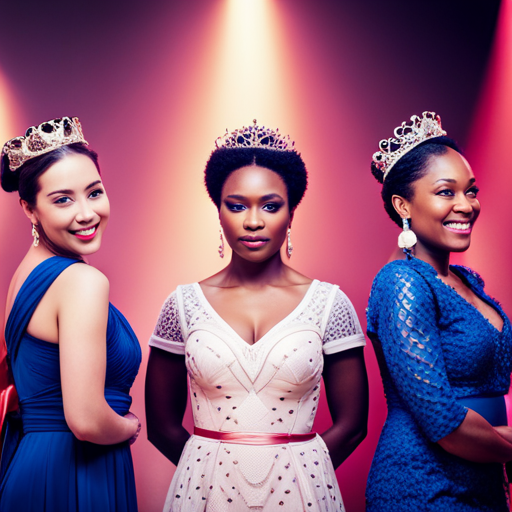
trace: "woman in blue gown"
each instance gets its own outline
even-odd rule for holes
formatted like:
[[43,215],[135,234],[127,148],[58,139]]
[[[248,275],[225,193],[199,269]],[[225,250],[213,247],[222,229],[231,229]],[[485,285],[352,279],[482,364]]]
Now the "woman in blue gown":
[[21,206],[32,224],[33,243],[13,276],[7,298],[7,319],[5,333],[9,361],[19,399],[19,418],[11,417],[8,421],[2,456],[0,482],[0,512],[21,511],[137,511],[137,505],[130,445],[136,438],[140,429],[140,422],[129,410],[131,403],[129,392],[139,368],[141,353],[136,337],[126,320],[108,300],[109,282],[102,273],[84,262],[84,257],[97,251],[109,217],[109,203],[102,183],[96,154],[87,148],[78,119],[64,117],[28,129],[25,135],[6,142],[2,152],[2,187],[7,191],[19,191]]
[[449,264],[450,253],[465,251],[470,245],[471,232],[480,210],[474,174],[454,142],[447,138],[437,114],[426,112],[395,129],[395,137],[380,142],[380,149],[373,157],[372,172],[383,186],[382,195],[387,213],[403,230],[399,238],[399,247],[404,249],[407,258],[393,261],[384,266],[374,280],[367,310],[368,332],[377,354],[388,407],[388,414],[371,467],[366,491],[368,512],[432,511],[467,512],[508,512],[504,464],[512,459],[512,429],[507,426],[504,395],[508,392],[512,367],[512,333],[509,321],[499,304],[485,293],[483,280],[469,268]]

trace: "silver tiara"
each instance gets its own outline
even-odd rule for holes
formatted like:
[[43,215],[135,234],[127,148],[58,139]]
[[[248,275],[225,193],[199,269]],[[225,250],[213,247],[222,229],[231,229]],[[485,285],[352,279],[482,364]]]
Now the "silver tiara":
[[394,137],[380,141],[379,145],[380,151],[375,152],[372,158],[375,166],[383,172],[383,181],[399,159],[418,145],[426,140],[437,137],[446,136],[446,132],[442,128],[440,116],[433,112],[426,112],[422,113],[422,117],[415,115],[411,117],[409,122],[404,122],[394,130]]

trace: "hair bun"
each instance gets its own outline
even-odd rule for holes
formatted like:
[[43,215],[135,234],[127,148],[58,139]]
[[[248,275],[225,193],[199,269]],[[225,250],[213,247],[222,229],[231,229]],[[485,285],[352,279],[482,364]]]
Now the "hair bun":
[[7,155],[3,155],[1,166],[1,185],[3,189],[7,192],[13,192],[19,190],[19,170],[11,171],[9,164],[9,160]]

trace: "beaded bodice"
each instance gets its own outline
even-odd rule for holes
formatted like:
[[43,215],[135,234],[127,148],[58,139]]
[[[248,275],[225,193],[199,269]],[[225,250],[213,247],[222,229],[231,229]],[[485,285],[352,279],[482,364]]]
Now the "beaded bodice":
[[[317,411],[324,355],[363,346],[365,339],[352,304],[338,286],[314,280],[298,306],[251,346],[218,314],[206,299],[199,284],[180,286],[166,300],[150,343],[154,347],[184,355],[189,378],[190,394],[195,426],[203,429],[226,432],[253,432],[299,434],[310,432]],[[327,449],[319,435],[310,440],[287,444],[254,446],[239,444],[227,444],[193,434],[185,447],[167,497],[165,509],[184,512],[272,511],[276,509],[334,512],[345,511]]]
[[153,345],[185,354],[190,383],[195,425],[209,430],[302,433],[310,432],[317,409],[324,354],[364,344],[364,337],[352,304],[339,288],[328,283],[313,281],[306,295],[294,311],[272,328],[255,344],[249,345],[218,315],[208,302],[198,284],[180,286],[166,301],[151,341]]

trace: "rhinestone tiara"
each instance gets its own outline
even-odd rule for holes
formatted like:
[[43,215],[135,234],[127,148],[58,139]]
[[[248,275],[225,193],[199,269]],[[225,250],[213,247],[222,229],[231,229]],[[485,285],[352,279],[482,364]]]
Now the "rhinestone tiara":
[[241,128],[229,133],[227,129],[225,134],[217,138],[215,142],[217,149],[224,148],[260,148],[278,151],[295,151],[294,143],[289,136],[280,134],[278,129],[274,130],[261,126],[257,126],[257,120],[254,118],[252,126]]
[[383,174],[383,181],[399,159],[419,144],[429,139],[437,137],[446,136],[447,133],[442,128],[440,116],[433,112],[422,112],[422,118],[416,115],[412,115],[409,122],[404,122],[394,130],[394,137],[387,139],[381,140],[379,144],[380,151],[375,152],[372,158],[375,165]]
[[77,143],[89,144],[84,138],[80,122],[78,117],[64,117],[45,122],[36,127],[34,126],[28,128],[24,136],[14,138],[6,142],[3,147],[1,156],[7,155],[9,162],[9,169],[14,172],[27,161],[33,158],[49,152],[62,146]]

